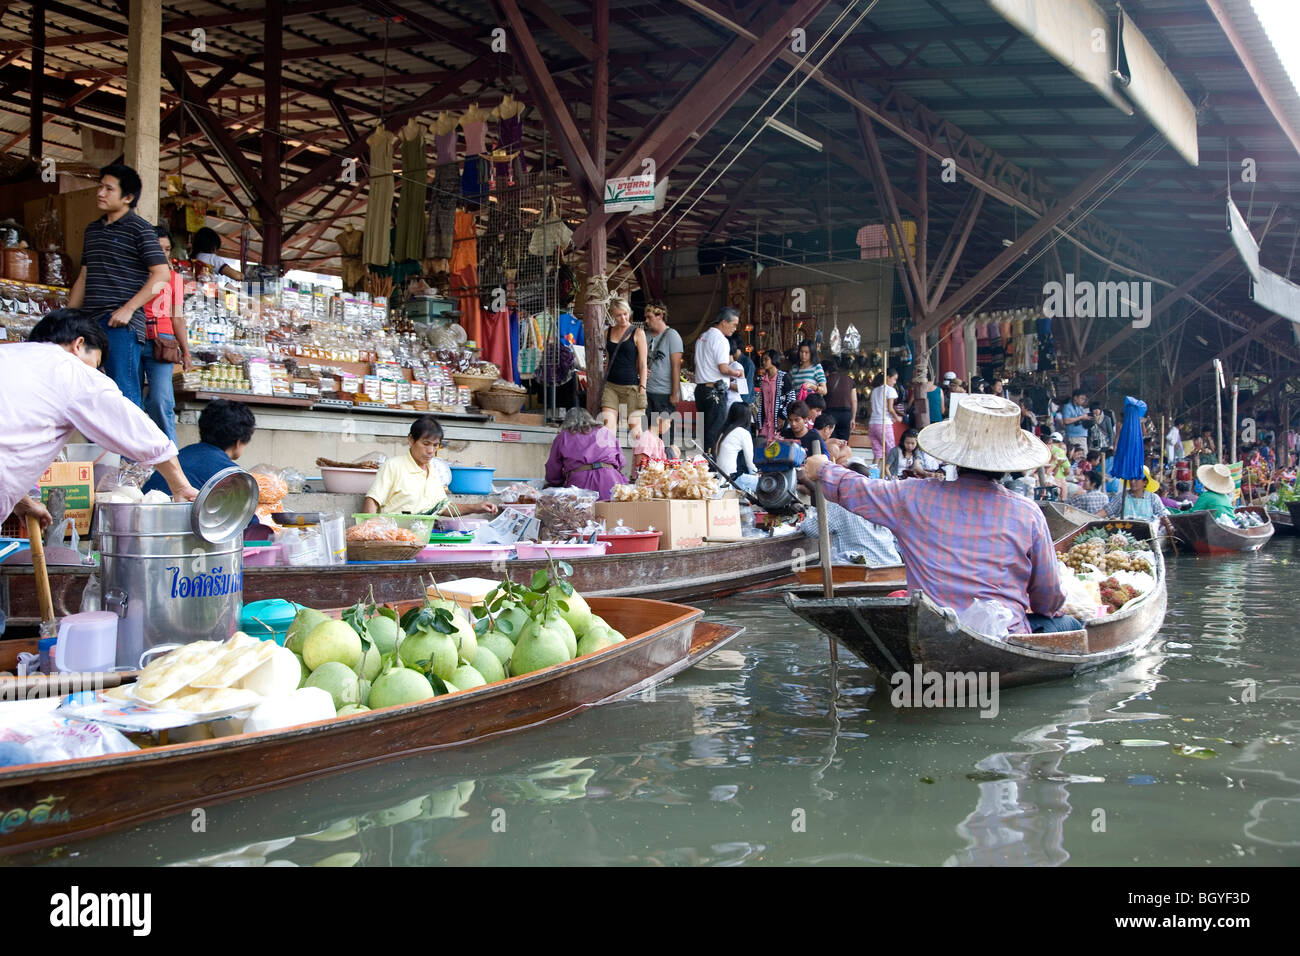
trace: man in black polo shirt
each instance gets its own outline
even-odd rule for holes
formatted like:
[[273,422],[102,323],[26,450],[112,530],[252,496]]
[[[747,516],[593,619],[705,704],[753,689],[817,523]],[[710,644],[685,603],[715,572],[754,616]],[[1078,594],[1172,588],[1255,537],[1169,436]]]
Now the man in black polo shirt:
[[143,306],[168,284],[169,268],[153,226],[133,211],[142,189],[141,179],[133,168],[119,163],[102,168],[96,206],[106,214],[88,226],[85,232],[80,271],[69,296],[69,307],[83,309],[95,316],[106,330],[110,341],[104,369],[127,398],[143,408],[141,373],[142,344],[147,340]]

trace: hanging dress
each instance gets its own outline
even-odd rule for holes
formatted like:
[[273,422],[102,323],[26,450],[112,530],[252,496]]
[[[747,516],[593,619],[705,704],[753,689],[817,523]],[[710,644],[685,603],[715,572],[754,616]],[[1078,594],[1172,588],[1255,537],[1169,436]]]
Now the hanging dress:
[[500,148],[515,155],[509,161],[495,164],[498,183],[504,185],[517,185],[526,167],[522,150],[523,134],[522,111],[511,117],[501,117],[499,123],[499,142]]
[[425,244],[424,206],[427,188],[427,163],[423,130],[414,137],[402,140],[401,151],[402,160],[401,187],[398,199],[397,224],[394,246],[394,260],[401,261],[422,258]]
[[460,173],[456,163],[456,129],[454,125],[447,133],[435,134],[436,168],[430,191],[428,225],[424,247],[424,259],[451,259],[454,239],[454,216],[457,202],[461,196]]
[[461,193],[468,209],[477,210],[485,200],[489,186],[488,163],[481,155],[486,151],[486,121],[466,122],[462,126],[466,145],[464,166],[461,179]]
[[372,132],[367,141],[370,147],[369,186],[364,233],[364,262],[369,265],[388,266],[391,259],[391,244],[390,239],[394,190],[393,161],[393,148],[396,137],[385,128],[381,127]]
[[452,297],[458,299],[461,316],[459,323],[465,330],[469,339],[482,346],[482,326],[478,290],[477,267],[478,256],[475,217],[472,212],[458,211],[455,215],[454,233],[455,239],[450,268],[450,292]]
[[963,336],[965,343],[964,367],[958,376],[964,383],[969,384],[969,379],[977,366],[977,331],[975,323],[968,316],[964,321],[964,331]]

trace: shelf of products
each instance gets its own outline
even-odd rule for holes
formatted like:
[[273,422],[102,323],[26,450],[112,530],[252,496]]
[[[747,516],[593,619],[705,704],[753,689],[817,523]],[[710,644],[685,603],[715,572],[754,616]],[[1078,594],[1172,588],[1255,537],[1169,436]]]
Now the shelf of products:
[[23,341],[41,317],[54,309],[66,307],[69,289],[61,287],[4,280],[0,282],[0,341]]

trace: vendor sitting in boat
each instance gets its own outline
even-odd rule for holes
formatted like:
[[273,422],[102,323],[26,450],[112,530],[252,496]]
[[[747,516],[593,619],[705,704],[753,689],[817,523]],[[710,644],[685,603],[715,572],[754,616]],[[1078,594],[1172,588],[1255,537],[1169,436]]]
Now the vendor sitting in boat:
[[[193,487],[200,488],[212,477],[223,470],[237,466],[236,462],[251,441],[256,425],[255,416],[247,404],[218,398],[208,403],[199,416],[198,427],[200,440],[181,449],[178,458],[183,473]],[[141,489],[145,493],[155,490],[170,492],[161,473],[154,473]]]
[[[448,501],[446,487],[450,479],[450,472],[443,463],[435,461],[443,440],[443,430],[437,419],[430,415],[422,415],[412,423],[408,436],[408,454],[388,458],[384,463],[366,494],[362,510],[369,514],[437,514],[447,507]],[[495,504],[485,502],[481,504],[461,504],[456,511],[459,515],[478,514],[494,515],[499,510]]]
[[1197,478],[1205,490],[1196,500],[1191,511],[1210,511],[1217,517],[1231,517],[1234,513],[1232,496],[1236,489],[1231,470],[1227,465],[1220,463],[1209,465],[1201,465],[1197,471]]
[[551,487],[574,487],[597,492],[601,501],[609,501],[613,486],[624,482],[625,459],[615,434],[604,427],[584,409],[576,407],[569,410],[553,443],[545,468],[546,486]]
[[1167,516],[1168,510],[1158,495],[1159,485],[1152,477],[1149,468],[1144,467],[1144,477],[1129,480],[1127,488],[1112,497],[1106,508],[1105,516],[1111,518],[1128,519],[1149,521]]
[[979,599],[1001,602],[1015,617],[1010,633],[1069,631],[1084,626],[1075,618],[1061,615],[1065,600],[1060,569],[1046,521],[1037,504],[1004,488],[998,481],[1007,471],[1027,471],[1047,464],[1051,456],[1045,444],[1019,427],[1019,410],[1011,401],[991,395],[974,395],[957,406],[951,419],[927,426],[918,436],[921,450],[958,468],[957,481],[917,480],[899,482],[865,478],[818,455],[808,459],[802,472],[806,482],[820,482],[828,500],[894,532],[905,564],[908,588],[923,590],[935,602],[963,614]]

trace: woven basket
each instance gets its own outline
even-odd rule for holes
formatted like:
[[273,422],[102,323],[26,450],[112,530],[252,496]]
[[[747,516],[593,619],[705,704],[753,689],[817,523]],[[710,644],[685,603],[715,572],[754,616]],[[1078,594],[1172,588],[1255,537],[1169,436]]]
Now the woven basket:
[[377,541],[370,542],[348,542],[347,547],[347,560],[352,561],[399,561],[411,559],[423,549],[424,545]]
[[472,392],[478,392],[490,388],[496,380],[496,376],[485,376],[469,375],[456,373],[452,376],[455,383],[458,387],[463,387],[467,388]]
[[474,399],[477,405],[481,408],[509,415],[517,414],[522,408],[527,398],[526,393],[519,393],[487,390],[475,393]]

